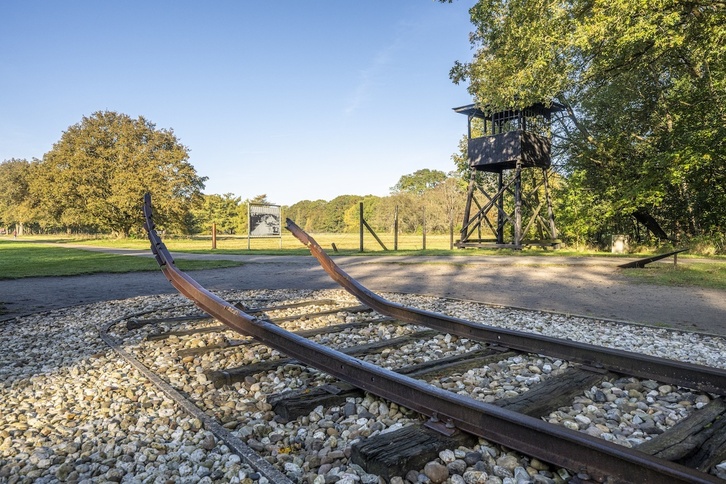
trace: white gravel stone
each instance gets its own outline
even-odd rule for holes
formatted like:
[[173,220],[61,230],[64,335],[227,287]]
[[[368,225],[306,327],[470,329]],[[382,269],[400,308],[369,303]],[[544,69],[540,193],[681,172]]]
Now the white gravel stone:
[[[5,350],[0,355],[0,482],[107,481],[150,482],[267,482],[204,428],[199,420],[188,416],[104,344],[98,333],[104,323],[128,314],[156,310],[140,317],[179,316],[196,311],[180,295],[143,297],[61,310],[0,323],[0,334]],[[320,407],[291,423],[277,420],[265,398],[271,393],[314,387],[334,380],[316,370],[292,364],[249,377],[247,381],[216,389],[204,372],[282,358],[279,352],[254,343],[180,358],[176,353],[181,348],[225,347],[249,339],[232,331],[178,336],[160,341],[146,341],[147,334],[220,324],[211,320],[156,324],[129,331],[120,323],[110,333],[123,341],[124,348],[263,455],[284,473],[300,482],[377,482],[377,478],[348,462],[352,444],[362,438],[399,429],[418,420],[416,414],[396,404],[368,395],[331,408]],[[569,339],[726,369],[726,344],[724,338],[546,313],[510,309],[422,296],[384,295],[401,303],[491,325]],[[651,381],[625,378],[594,387],[544,420],[630,447],[651,438],[711,402],[710,396]],[[519,395],[538,383],[567,370],[569,362],[535,355],[519,355],[490,365],[430,381],[435,386],[487,402]],[[448,482],[503,482],[534,473],[536,482],[560,482],[567,472],[480,440],[475,447],[444,450],[438,456],[441,465],[467,460],[466,472],[450,475]],[[363,358],[388,368],[398,368],[481,348],[478,343],[448,333]],[[359,303],[341,291],[265,291],[223,292],[222,297],[255,306],[328,297],[352,306]],[[346,331],[312,338],[329,346],[346,347],[403,336],[422,329],[409,325],[394,326],[374,323],[361,331]],[[308,329],[346,322],[374,320],[375,313],[337,313],[321,318],[297,319],[278,323],[288,330]],[[270,311],[267,318],[282,318],[308,311],[332,309],[332,304]],[[717,467],[720,475],[726,475],[726,462]]]

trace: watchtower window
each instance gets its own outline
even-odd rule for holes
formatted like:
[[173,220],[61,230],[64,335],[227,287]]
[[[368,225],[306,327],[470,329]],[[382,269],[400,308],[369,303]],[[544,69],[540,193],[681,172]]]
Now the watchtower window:
[[455,108],[458,113],[467,114],[469,118],[469,128],[470,138],[476,138],[489,135],[494,135],[519,130],[531,132],[541,136],[550,137],[551,133],[550,127],[551,113],[560,109],[560,105],[554,105],[550,108],[545,108],[542,104],[517,110],[483,111],[471,105]]
[[554,103],[549,106],[538,104],[520,109],[491,110],[479,108],[472,104],[453,109],[457,112],[468,116],[468,149],[471,166],[477,170],[498,172],[504,169],[511,169],[519,162],[526,166],[550,167],[550,125],[551,113],[563,109],[561,105]]

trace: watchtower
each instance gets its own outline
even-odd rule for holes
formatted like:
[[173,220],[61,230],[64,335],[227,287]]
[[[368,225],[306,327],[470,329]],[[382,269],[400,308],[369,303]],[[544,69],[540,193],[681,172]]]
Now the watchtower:
[[[492,247],[521,249],[525,245],[557,245],[557,234],[549,191],[548,172],[551,164],[550,147],[550,129],[552,113],[562,110],[564,106],[554,103],[550,106],[538,104],[525,108],[497,111],[480,109],[475,104],[454,108],[455,112],[466,115],[468,119],[468,160],[472,169],[465,208],[460,240],[456,242],[456,247]],[[490,236],[483,238],[482,223],[491,231]],[[541,215],[543,205],[547,206],[548,220]],[[527,182],[524,190],[522,175],[525,168]],[[539,237],[532,239],[527,238],[531,231]]]

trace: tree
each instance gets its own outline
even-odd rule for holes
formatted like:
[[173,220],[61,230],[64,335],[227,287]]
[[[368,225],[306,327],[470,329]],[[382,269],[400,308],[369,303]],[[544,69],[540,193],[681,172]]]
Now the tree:
[[320,231],[323,224],[323,216],[327,202],[324,200],[318,200],[312,201],[308,200],[304,200],[294,204],[287,208],[286,212],[288,217],[304,230],[309,232]]
[[204,232],[211,230],[212,224],[216,224],[218,230],[224,233],[233,234],[237,228],[238,224],[238,208],[241,201],[241,197],[237,197],[231,193],[227,193],[222,195],[215,194],[207,195],[203,195],[203,202],[200,208],[194,211],[196,220],[197,230]]
[[392,226],[393,220],[381,227],[380,220],[377,215],[381,213],[381,198],[373,195],[367,195],[355,203],[351,204],[344,214],[344,232],[349,233],[357,233],[360,229],[360,203],[363,202],[363,216],[366,222],[375,230],[385,230]]
[[32,202],[29,191],[29,182],[32,177],[31,172],[33,168],[33,164],[37,164],[37,160],[31,163],[23,159],[11,159],[0,163],[0,223],[6,226],[17,225],[18,235],[22,235],[24,224],[30,221],[32,217]]
[[323,215],[322,226],[318,229],[322,231],[338,233],[345,231],[345,212],[353,205],[357,206],[364,197],[355,195],[341,195],[326,203]]
[[454,229],[457,219],[463,214],[466,196],[465,184],[466,182],[452,173],[442,182],[426,193],[427,223],[432,230],[441,232],[448,231],[450,238],[450,249],[453,249],[453,239]]
[[395,186],[391,188],[391,193],[399,193],[404,192],[418,194],[422,194],[429,189],[433,188],[446,179],[446,174],[440,170],[420,169],[411,174],[403,175]]
[[669,229],[693,235],[723,233],[726,214],[721,208],[726,201],[726,61],[726,5],[721,1],[697,0],[686,2],[676,0],[631,1],[627,0],[539,0],[528,2],[513,0],[480,0],[470,11],[475,30],[471,37],[477,52],[470,63],[457,63],[450,74],[455,82],[466,81],[478,104],[495,108],[522,107],[536,103],[557,100],[568,107],[554,140],[563,153],[567,175],[578,172],[577,186],[598,194],[599,232],[607,231],[623,216],[644,211],[666,221]]
[[556,204],[554,213],[557,213],[560,236],[574,243],[576,250],[581,250],[588,240],[592,244],[597,238],[597,231],[603,218],[598,201],[600,197],[592,190],[583,185],[585,173],[578,170],[571,174],[566,183],[556,189],[554,199]]
[[188,160],[188,149],[178,141],[172,130],[156,129],[155,125],[141,116],[136,119],[111,111],[99,111],[68,128],[60,139],[44,157],[31,184],[32,195],[38,198],[43,209],[60,223],[69,227],[90,226],[125,236],[141,229],[143,222],[141,203],[144,192],[151,192],[154,198],[155,220],[159,227],[185,232],[189,230],[189,215],[192,208],[201,201],[201,193],[206,177],[200,177]]

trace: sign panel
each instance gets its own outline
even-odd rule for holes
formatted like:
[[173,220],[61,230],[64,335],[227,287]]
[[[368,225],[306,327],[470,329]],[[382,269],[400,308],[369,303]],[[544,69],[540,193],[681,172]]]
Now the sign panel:
[[259,238],[270,237],[277,238],[281,237],[281,207],[277,205],[257,204],[249,204],[249,229],[248,236],[251,238]]

